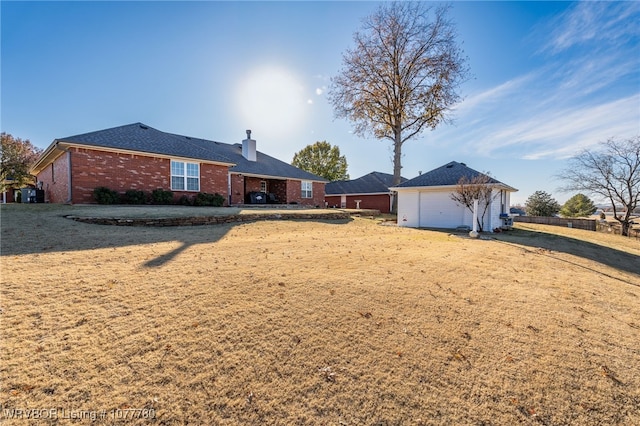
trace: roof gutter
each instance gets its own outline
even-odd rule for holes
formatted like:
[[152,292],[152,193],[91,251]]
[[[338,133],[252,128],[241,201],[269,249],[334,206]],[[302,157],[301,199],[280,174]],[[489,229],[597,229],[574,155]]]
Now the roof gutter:
[[39,173],[52,162],[66,151],[66,149],[59,146],[60,141],[56,139],[47,148],[36,162],[30,169],[29,173],[33,175],[37,175]]
[[[437,186],[422,186],[400,187],[390,187],[389,190],[392,191],[402,192],[403,191],[416,191],[420,190],[433,191],[437,191],[445,189],[455,189],[459,185],[439,185]],[[497,188],[502,189],[513,192],[517,192],[519,190],[517,189],[502,183],[496,183],[487,185]]]
[[393,195],[391,194],[395,191],[383,191],[385,192],[380,191],[382,192],[361,193],[327,193],[324,195],[329,196],[367,196],[386,195]]
[[70,142],[62,140],[56,140],[55,142],[59,144],[65,148],[74,147],[96,151],[105,151],[129,155],[133,155],[158,158],[187,161],[188,162],[198,162],[208,164],[220,165],[230,167],[237,165],[230,161],[217,161],[191,157],[186,157],[175,155],[150,152],[151,151],[142,151],[108,147],[97,145],[91,145],[74,142]]
[[325,180],[310,179],[298,178],[278,176],[249,173],[238,171],[231,171],[230,169],[229,174],[240,175],[248,177],[251,177],[263,179],[286,180],[290,180],[309,181],[319,183],[327,183],[327,181]]

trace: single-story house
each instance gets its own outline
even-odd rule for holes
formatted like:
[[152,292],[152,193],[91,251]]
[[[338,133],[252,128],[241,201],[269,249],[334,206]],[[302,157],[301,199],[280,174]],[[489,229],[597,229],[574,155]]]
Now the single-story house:
[[94,203],[93,188],[104,186],[121,193],[130,189],[148,191],[161,189],[173,191],[175,200],[184,195],[194,195],[200,192],[224,195],[227,205],[268,202],[282,204],[297,204],[316,207],[324,205],[325,185],[328,181],[256,150],[256,141],[251,138],[251,131],[247,130],[247,138],[240,143],[229,144],[163,132],[141,123],[128,125],[57,139],[46,149],[30,171],[45,192],[45,201],[53,203]]
[[491,187],[492,191],[486,215],[482,226],[485,231],[491,231],[504,225],[504,221],[509,212],[510,202],[510,193],[518,190],[466,166],[466,164],[453,161],[429,172],[420,175],[390,189],[398,192],[398,211],[397,222],[399,226],[410,227],[449,228],[456,228],[460,226],[467,226],[473,229],[473,213],[469,208],[453,200],[451,196],[456,192],[460,179],[464,177],[469,180],[481,175],[487,177],[487,185]]
[[[329,182],[325,187],[325,201],[328,207],[334,207],[354,209],[374,209],[378,210],[382,213],[389,213],[391,210],[395,193],[389,189],[393,184],[393,175],[374,171],[357,179]],[[402,182],[408,179],[401,178]]]

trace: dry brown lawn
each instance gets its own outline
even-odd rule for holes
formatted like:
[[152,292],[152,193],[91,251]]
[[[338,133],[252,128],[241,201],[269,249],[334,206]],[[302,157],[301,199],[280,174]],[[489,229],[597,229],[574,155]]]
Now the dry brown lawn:
[[[92,207],[2,205],[0,323],[0,424],[37,424],[388,425],[640,425],[640,241],[577,230],[528,225],[490,239],[473,240],[443,232],[381,226],[378,221],[362,217],[347,221],[269,221],[211,226],[160,228],[102,226],[75,222],[61,216],[91,212]],[[56,409],[57,421],[50,413],[35,421],[8,418],[11,410]],[[153,413],[153,419],[121,419]]]

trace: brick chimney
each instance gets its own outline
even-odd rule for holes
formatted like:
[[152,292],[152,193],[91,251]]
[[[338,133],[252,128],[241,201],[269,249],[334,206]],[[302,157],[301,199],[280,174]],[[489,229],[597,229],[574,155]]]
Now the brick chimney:
[[256,152],[256,141],[251,138],[251,130],[246,130],[247,137],[248,138],[242,141],[242,153],[243,157],[250,161],[256,161],[257,157]]

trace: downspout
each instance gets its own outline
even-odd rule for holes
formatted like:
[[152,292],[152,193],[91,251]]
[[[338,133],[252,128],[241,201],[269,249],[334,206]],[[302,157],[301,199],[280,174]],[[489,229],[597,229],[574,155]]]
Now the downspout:
[[421,195],[422,193],[419,189],[418,191],[418,206],[417,210],[418,220],[418,228],[422,227],[421,226]]
[[231,174],[228,167],[228,206],[231,206],[232,198],[231,179]]
[[67,154],[68,180],[68,199],[65,204],[72,204],[72,164],[71,153],[68,148],[64,150]]
[[394,200],[394,191],[389,191],[389,209],[390,213],[393,207]]

